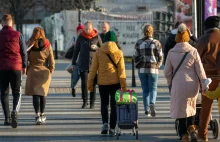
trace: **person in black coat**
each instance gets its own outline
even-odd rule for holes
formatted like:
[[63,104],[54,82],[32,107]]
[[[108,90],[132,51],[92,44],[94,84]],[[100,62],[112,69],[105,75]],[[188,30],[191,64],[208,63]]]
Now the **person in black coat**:
[[[177,22],[175,25],[175,29],[172,30],[168,38],[167,38],[163,52],[164,52],[164,64],[165,66],[167,56],[170,49],[172,49],[176,44],[175,38],[177,33],[177,30],[178,26],[183,22]],[[197,39],[194,35],[190,34],[190,39],[189,44],[193,46],[194,48],[197,42]]]

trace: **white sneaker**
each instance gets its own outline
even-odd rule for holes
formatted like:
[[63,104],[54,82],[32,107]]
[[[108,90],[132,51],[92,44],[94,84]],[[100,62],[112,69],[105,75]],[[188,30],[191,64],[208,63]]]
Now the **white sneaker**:
[[44,123],[45,123],[46,119],[47,118],[43,115],[41,115],[41,122]]
[[36,125],[41,125],[42,123],[41,117],[37,116],[39,117],[34,118],[36,119]]

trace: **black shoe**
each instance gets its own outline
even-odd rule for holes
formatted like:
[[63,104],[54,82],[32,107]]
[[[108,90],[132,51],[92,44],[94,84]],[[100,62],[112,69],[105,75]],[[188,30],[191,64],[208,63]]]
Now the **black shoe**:
[[145,115],[148,117],[152,116],[150,115],[150,111],[145,111]]
[[95,105],[94,101],[93,103],[92,101],[90,104],[90,109],[94,109]]
[[82,109],[83,107],[83,109],[87,107],[86,106],[88,105],[88,102],[87,101],[83,101]]
[[11,124],[11,118],[6,118],[4,124],[6,126],[10,126]]
[[13,128],[17,128],[18,124],[17,123],[17,112],[15,111],[14,110],[11,114],[11,127]]
[[150,113],[152,117],[155,117],[156,115],[155,105],[153,104],[151,104],[150,107]]
[[72,96],[75,97],[76,97],[75,90],[76,89],[72,89]]

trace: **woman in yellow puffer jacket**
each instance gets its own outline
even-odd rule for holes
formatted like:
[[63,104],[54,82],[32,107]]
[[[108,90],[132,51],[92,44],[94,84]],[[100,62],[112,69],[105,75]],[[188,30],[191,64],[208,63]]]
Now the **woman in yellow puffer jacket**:
[[[98,71],[97,82],[98,86],[99,84],[99,90],[101,101],[101,112],[103,124],[101,134],[108,134],[108,133],[113,136],[117,118],[116,113],[116,102],[114,98],[116,91],[121,88],[124,91],[126,91],[126,77],[124,59],[122,51],[117,47],[116,42],[117,37],[115,33],[112,31],[108,31],[110,32],[107,32],[104,38],[105,43],[103,44],[101,48],[97,50],[94,57],[93,56],[92,64],[89,71],[88,84],[88,89],[91,93],[92,92],[94,79]],[[108,115],[109,95],[110,97],[110,104],[111,108],[110,121],[110,128],[109,130],[108,123]]]

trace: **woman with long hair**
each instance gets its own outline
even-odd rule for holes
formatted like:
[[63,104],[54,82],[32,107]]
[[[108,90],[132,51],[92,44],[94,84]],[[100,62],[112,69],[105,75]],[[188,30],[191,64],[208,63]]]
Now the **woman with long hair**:
[[33,33],[27,44],[28,44],[29,49],[28,50],[28,59],[29,63],[28,64],[27,77],[25,91],[25,95],[29,96],[33,96],[33,104],[36,115],[36,125],[39,125],[45,122],[46,118],[44,114],[44,110],[46,105],[46,96],[47,96],[51,80],[51,76],[55,68],[55,64],[52,47],[49,41],[45,36],[44,30],[40,27],[36,27],[33,31]]

